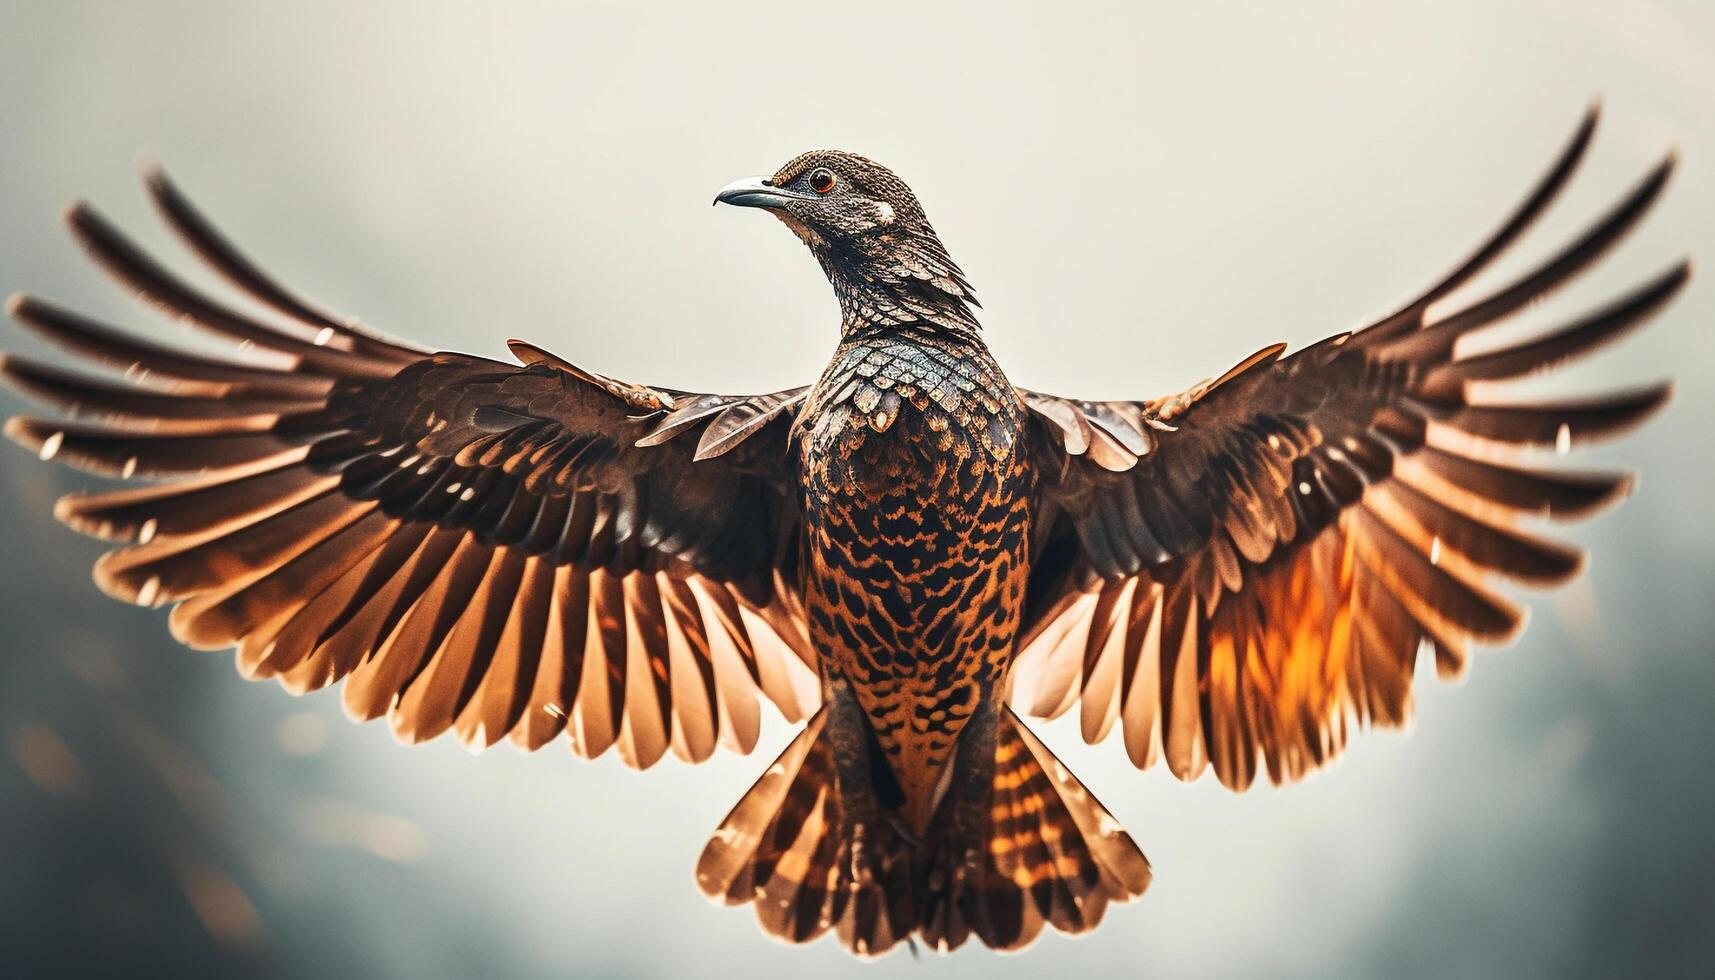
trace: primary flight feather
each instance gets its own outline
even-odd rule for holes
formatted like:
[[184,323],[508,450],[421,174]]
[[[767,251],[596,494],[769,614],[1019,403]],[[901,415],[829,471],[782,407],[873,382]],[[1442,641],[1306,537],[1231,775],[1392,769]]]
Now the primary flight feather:
[[1294,780],[1334,759],[1355,727],[1405,721],[1416,654],[1427,645],[1444,676],[1464,670],[1468,645],[1510,638],[1523,618],[1491,583],[1560,584],[1580,570],[1582,553],[1524,525],[1588,515],[1627,493],[1626,475],[1525,466],[1519,447],[1568,447],[1639,423],[1668,398],[1667,384],[1568,402],[1512,402],[1492,385],[1556,367],[1628,332],[1665,305],[1688,279],[1685,262],[1536,337],[1474,352],[1460,344],[1584,272],[1643,217],[1671,174],[1671,156],[1574,240],[1492,293],[1466,299],[1463,288],[1529,228],[1571,178],[1596,128],[1593,109],[1547,176],[1469,261],[1390,317],[1288,354],[1280,344],[1185,392],[1153,400],[1089,402],[1014,387],[981,339],[973,290],[903,181],[857,154],[818,150],[721,191],[716,201],[772,212],[811,248],[840,301],[840,345],[814,385],[770,394],[729,397],[619,382],[514,340],[515,363],[426,350],[370,332],[282,287],[235,249],[159,171],[146,184],[163,217],[197,255],[253,303],[244,310],[178,279],[82,203],[67,212],[72,233],[105,270],[150,303],[231,343],[224,356],[173,349],[25,295],[9,304],[16,320],[106,376],[7,356],[3,377],[77,420],[12,419],[6,433],[42,457],[150,486],[66,496],[55,515],[76,530],[122,543],[94,571],[103,591],[139,605],[170,605],[173,635],[194,648],[236,648],[239,670],[303,693],[342,680],[346,710],[415,743],[453,730],[467,745],[539,747],[563,734],[585,758],[615,749],[633,767],[754,747],[763,699],[804,729],[723,822],[697,865],[698,884],[717,901],[753,904],[767,932],[796,943],[833,931],[852,952],[873,956],[914,937],[943,950],[968,940],[1017,949],[1049,926],[1080,933],[1147,888],[1151,869],[1129,836],[1011,709],[1048,718],[1076,709],[1089,742],[1118,730],[1131,761],[1193,779],[1209,767],[1229,787]]

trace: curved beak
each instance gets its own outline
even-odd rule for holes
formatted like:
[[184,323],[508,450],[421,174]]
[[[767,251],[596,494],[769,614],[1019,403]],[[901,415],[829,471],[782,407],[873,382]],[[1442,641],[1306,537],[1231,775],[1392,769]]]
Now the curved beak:
[[815,196],[770,185],[765,178],[751,177],[735,181],[720,190],[714,200],[714,204],[724,203],[738,207],[781,208],[794,201],[813,200]]

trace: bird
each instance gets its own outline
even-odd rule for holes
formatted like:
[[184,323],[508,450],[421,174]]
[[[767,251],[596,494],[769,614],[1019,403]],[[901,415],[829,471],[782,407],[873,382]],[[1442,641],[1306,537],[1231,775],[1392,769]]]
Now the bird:
[[4,432],[38,457],[139,485],[74,493],[56,502],[57,520],[116,545],[93,569],[108,596],[170,611],[172,635],[190,648],[234,651],[239,672],[299,694],[342,682],[344,710],[415,744],[452,732],[471,749],[565,742],[585,759],[613,752],[632,768],[756,747],[765,703],[801,729],[712,834],[694,869],[698,887],[718,904],[751,905],[764,933],[793,944],[828,936],[865,958],[900,947],[1020,949],[1051,928],[1081,934],[1150,886],[1152,868],[1132,836],[1025,723],[1075,713],[1085,742],[1117,736],[1130,762],[1190,781],[1209,771],[1229,789],[1295,782],[1335,761],[1354,732],[1406,723],[1420,653],[1446,678],[1464,674],[1472,647],[1510,640],[1524,619],[1497,582],[1553,587],[1580,573],[1584,553],[1535,525],[1593,515],[1629,494],[1633,477],[1531,460],[1635,427],[1670,399],[1670,381],[1563,402],[1519,399],[1504,388],[1620,340],[1665,307],[1690,277],[1688,260],[1553,328],[1481,340],[1596,264],[1651,210],[1676,164],[1671,153],[1568,243],[1494,287],[1475,288],[1565,189],[1592,141],[1600,111],[1591,107],[1544,177],[1466,261],[1392,314],[1293,351],[1279,343],[1166,397],[1111,401],[1058,396],[1014,385],[985,343],[973,288],[908,186],[887,167],[850,152],[813,151],[720,190],[714,202],[772,214],[809,248],[838,299],[838,346],[814,383],[768,394],[724,395],[618,381],[516,339],[509,360],[420,348],[313,302],[261,271],[155,166],[145,188],[163,220],[227,288],[214,293],[162,265],[85,202],[65,212],[69,230],[96,264],[149,305],[212,336],[220,349],[172,346],[26,294],[9,300],[9,315],[71,358],[73,367],[7,354],[0,377],[69,417],[13,417]]

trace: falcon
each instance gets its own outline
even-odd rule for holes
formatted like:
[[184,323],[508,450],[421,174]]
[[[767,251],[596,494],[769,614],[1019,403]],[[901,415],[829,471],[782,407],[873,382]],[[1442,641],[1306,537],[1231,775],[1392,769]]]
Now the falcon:
[[288,290],[240,253],[159,170],[145,180],[163,220],[232,290],[217,297],[159,264],[85,203],[67,211],[69,228],[96,263],[144,301],[225,343],[221,354],[163,344],[24,295],[8,311],[82,369],[7,356],[3,377],[71,419],[12,418],[5,433],[42,458],[144,486],[67,495],[54,512],[70,528],[119,544],[93,570],[102,591],[139,606],[171,606],[171,633],[193,649],[235,649],[239,672],[300,694],[342,681],[345,711],[414,744],[451,732],[477,750],[503,740],[529,751],[561,738],[586,759],[614,751],[633,768],[755,747],[765,701],[802,729],[715,831],[695,868],[699,887],[718,903],[752,904],[765,932],[795,944],[832,932],[856,955],[878,955],[903,942],[1021,948],[1045,928],[1081,934],[1150,884],[1151,868],[1133,839],[1020,719],[1076,713],[1087,742],[1116,734],[1131,762],[1192,780],[1209,770],[1228,788],[1295,781],[1335,760],[1355,730],[1406,722],[1421,649],[1445,678],[1465,671],[1470,647],[1509,640],[1523,620],[1495,583],[1555,586],[1580,572],[1582,553],[1526,525],[1588,516],[1628,494],[1628,475],[1552,468],[1524,458],[1530,446],[1566,450],[1635,426],[1669,398],[1667,383],[1570,401],[1518,401],[1503,384],[1557,367],[1625,335],[1663,307],[1688,280],[1683,261],[1604,305],[1533,335],[1486,334],[1596,264],[1651,208],[1674,169],[1671,155],[1573,241],[1493,289],[1469,290],[1568,184],[1596,129],[1593,108],[1545,177],[1467,262],[1391,315],[1292,352],[1273,345],[1188,390],[1151,400],[1090,401],[1015,387],[982,340],[974,292],[910,189],[886,167],[850,152],[814,151],[719,191],[716,202],[772,213],[810,248],[839,300],[839,345],[813,385],[761,395],[717,395],[614,380],[523,341],[508,342],[516,362],[423,349],[363,327]]

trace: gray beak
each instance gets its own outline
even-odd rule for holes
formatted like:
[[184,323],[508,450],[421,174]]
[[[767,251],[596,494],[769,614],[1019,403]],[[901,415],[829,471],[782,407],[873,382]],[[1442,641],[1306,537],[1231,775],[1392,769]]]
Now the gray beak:
[[769,185],[764,178],[752,177],[738,180],[721,189],[713,200],[715,204],[724,203],[738,207],[781,208],[794,201],[815,200],[816,196]]

